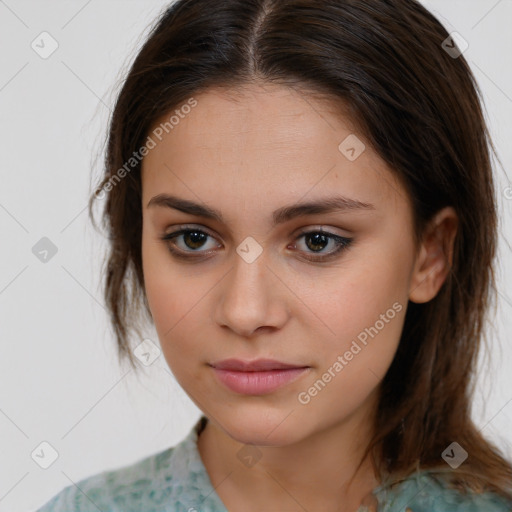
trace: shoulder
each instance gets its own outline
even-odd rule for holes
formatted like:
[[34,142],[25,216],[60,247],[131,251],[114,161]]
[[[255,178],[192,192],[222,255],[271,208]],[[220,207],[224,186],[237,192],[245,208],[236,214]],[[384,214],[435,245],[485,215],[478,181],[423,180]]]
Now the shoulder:
[[175,446],[118,469],[101,472],[66,487],[36,512],[97,512],[101,510],[112,512],[176,512],[191,511],[214,512],[225,510],[213,489],[197,449],[197,440],[198,432],[204,425],[206,418],[201,417],[185,439]]
[[512,512],[512,501],[507,500],[493,493],[464,493],[449,486],[445,480],[432,472],[426,471],[420,471],[410,476],[404,480],[390,487],[381,486],[374,492],[378,499],[382,512],[505,512]]
[[149,505],[148,499],[151,499],[153,504],[164,503],[160,498],[169,494],[172,486],[172,475],[168,475],[165,471],[169,466],[175,448],[169,448],[163,451],[140,460],[133,464],[114,470],[105,471],[81,480],[66,487],[36,512],[85,512],[101,510],[124,511],[131,510],[123,507],[136,507]]

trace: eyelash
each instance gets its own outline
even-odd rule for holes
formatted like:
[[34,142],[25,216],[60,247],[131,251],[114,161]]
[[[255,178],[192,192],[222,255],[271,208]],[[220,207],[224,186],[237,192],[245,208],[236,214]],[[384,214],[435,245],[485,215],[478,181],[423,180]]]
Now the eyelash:
[[[325,238],[334,240],[335,244],[337,245],[337,249],[325,256],[315,258],[303,257],[307,260],[313,262],[323,262],[334,259],[337,256],[344,250],[349,248],[353,240],[352,238],[343,237],[320,229],[317,230],[301,231],[294,241],[295,244],[300,238],[310,235],[320,234],[324,236]],[[170,241],[184,234],[195,233],[204,234],[212,238],[215,238],[207,232],[200,229],[192,228],[183,228],[179,230],[162,236],[161,239],[165,242],[169,250],[174,257],[185,260],[197,259],[203,257],[188,255],[199,251],[184,251],[180,249],[177,250],[171,246],[177,245]]]

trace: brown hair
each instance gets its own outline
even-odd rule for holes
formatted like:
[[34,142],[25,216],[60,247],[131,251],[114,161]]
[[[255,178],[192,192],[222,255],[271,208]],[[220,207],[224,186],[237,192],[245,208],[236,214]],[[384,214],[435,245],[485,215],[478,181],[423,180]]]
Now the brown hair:
[[297,87],[346,107],[369,143],[402,181],[414,207],[415,237],[419,241],[428,220],[444,206],[453,205],[459,218],[451,271],[435,299],[423,304],[409,303],[399,349],[383,381],[374,438],[366,453],[372,453],[380,474],[405,475],[422,468],[447,473],[441,454],[454,440],[469,452],[469,457],[459,468],[449,471],[449,480],[464,489],[491,490],[512,498],[512,466],[482,435],[471,420],[471,405],[477,357],[484,332],[485,315],[496,292],[493,262],[496,247],[497,221],[490,150],[495,151],[482,114],[479,88],[464,57],[449,55],[441,45],[450,36],[437,19],[415,0],[178,0],[162,13],[132,65],[120,91],[110,122],[104,174],[89,202],[89,213],[94,224],[93,201],[106,197],[103,219],[110,240],[104,292],[118,344],[120,361],[126,356],[135,368],[128,337],[152,316],[145,296],[141,257],[141,234],[142,226],[140,161],[129,160],[144,145],[155,122],[194,95],[213,87],[231,88],[260,81]]

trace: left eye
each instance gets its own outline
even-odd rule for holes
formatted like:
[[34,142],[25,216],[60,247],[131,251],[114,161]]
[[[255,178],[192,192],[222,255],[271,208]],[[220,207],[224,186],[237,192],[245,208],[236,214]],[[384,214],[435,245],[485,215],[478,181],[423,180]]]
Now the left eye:
[[[312,231],[303,232],[294,240],[296,242],[304,237],[306,247],[312,251],[308,254],[319,254],[315,259],[308,256],[303,256],[310,261],[323,261],[336,255],[344,249],[348,248],[353,239],[341,236],[321,230]],[[164,235],[161,239],[167,242],[168,248],[171,253],[174,257],[185,259],[198,258],[190,253],[206,253],[210,251],[198,251],[203,246],[208,238],[213,238],[213,236],[202,230],[189,228],[190,229],[183,229]],[[322,250],[332,242],[335,248],[326,254],[320,254]],[[183,236],[184,247],[180,247],[177,243],[171,240],[178,239]],[[221,244],[214,244],[215,247],[221,247]],[[292,244],[293,249],[296,244]]]
[[[321,261],[335,256],[343,250],[349,247],[353,239],[320,230],[316,231],[309,231],[301,233],[296,240],[304,238],[306,246],[314,252],[308,254],[320,254],[318,258],[312,258],[309,256],[305,256],[305,258],[313,261]],[[320,253],[322,249],[329,244],[330,241],[335,248],[326,254],[321,254]]]

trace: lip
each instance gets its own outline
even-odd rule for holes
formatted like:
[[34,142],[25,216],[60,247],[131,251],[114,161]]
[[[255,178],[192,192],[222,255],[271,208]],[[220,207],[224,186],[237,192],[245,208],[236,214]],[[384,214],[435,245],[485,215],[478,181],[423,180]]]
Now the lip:
[[308,371],[310,367],[286,363],[279,361],[267,359],[261,359],[246,362],[238,359],[228,359],[210,364],[220,382],[233,391],[240,394],[259,395],[268,394],[297,379]]
[[280,361],[269,359],[259,359],[251,361],[245,361],[238,359],[227,359],[210,364],[215,368],[221,370],[226,370],[244,372],[260,371],[281,370],[303,368],[308,367],[305,365],[301,365],[285,363]]

